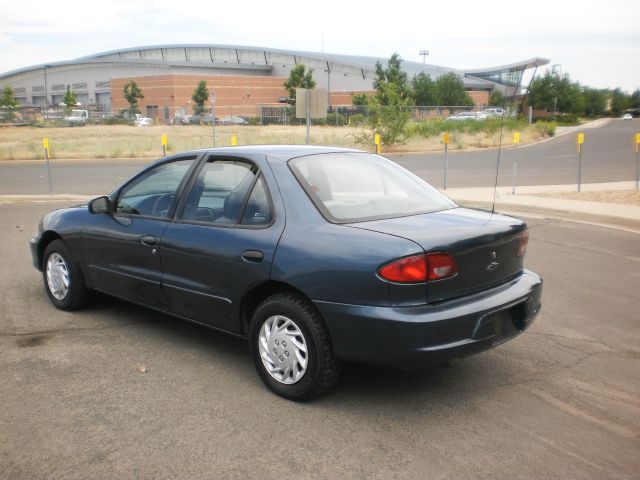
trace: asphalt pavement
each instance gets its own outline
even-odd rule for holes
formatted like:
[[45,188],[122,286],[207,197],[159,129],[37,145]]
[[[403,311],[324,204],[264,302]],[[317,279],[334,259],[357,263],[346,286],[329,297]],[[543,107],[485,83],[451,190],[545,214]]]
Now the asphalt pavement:
[[529,218],[531,236],[525,264],[545,278],[542,312],[528,332],[494,350],[441,367],[409,372],[346,363],[338,388],[312,403],[291,403],[270,393],[259,381],[243,341],[101,295],[87,310],[71,313],[54,310],[45,295],[40,274],[32,267],[27,244],[41,216],[53,206],[30,204],[0,205],[3,264],[0,281],[0,479],[65,478],[213,478],[264,479],[299,478],[568,479],[636,479],[640,470],[640,330],[638,315],[640,283],[640,243],[635,233],[574,223]]
[[[609,228],[537,217],[527,219],[532,233],[525,265],[544,276],[543,310],[533,326],[520,337],[489,352],[440,367],[410,372],[346,363],[338,388],[314,402],[298,404],[279,399],[263,387],[253,369],[245,342],[102,295],[85,311],[70,313],[56,311],[47,300],[39,273],[31,265],[27,243],[42,215],[50,210],[111,189],[147,161],[109,161],[105,162],[62,162],[54,166],[55,196],[49,197],[42,164],[12,162],[0,165],[0,233],[3,239],[0,283],[0,478],[283,478],[359,478],[636,479],[640,470],[640,326],[638,320],[640,281],[640,245],[637,229]],[[483,203],[491,187],[479,184],[486,172],[474,162],[491,151],[457,154],[471,171],[451,184],[479,187],[450,189],[446,192],[460,201]],[[528,196],[549,184],[540,182],[511,197],[508,188],[498,189],[498,201],[517,211],[530,198],[551,202],[545,212],[565,203]],[[592,165],[594,173],[603,169],[597,164],[610,157],[611,177],[601,171],[596,178],[633,179],[624,168],[627,152],[613,148]],[[540,148],[574,148],[573,134],[531,147],[531,163],[543,162]],[[622,138],[639,125],[614,121],[599,130],[608,138]],[[431,159],[403,159],[422,176],[434,176],[438,170],[421,170]],[[547,180],[554,185],[564,179],[561,169]],[[539,180],[545,177],[532,166],[523,168]]]
[[[581,130],[576,129],[573,133],[515,149],[510,146],[511,139],[504,138],[505,148],[500,150],[499,186],[511,186],[513,179],[513,162],[517,161],[517,185],[558,185],[576,183],[578,167],[574,133]],[[640,130],[640,118],[629,121],[615,119],[600,128],[581,128],[586,133],[583,153],[582,182],[589,183],[628,181],[635,179],[636,171],[636,160],[632,143],[633,135]],[[108,193],[147,163],[149,159],[99,159],[95,160],[51,160],[52,194],[100,195]],[[476,149],[449,152],[447,176],[449,188],[485,187],[494,186],[499,149]],[[44,161],[33,160],[29,161],[0,161],[0,195],[26,195],[49,194],[47,168]],[[444,187],[444,153],[437,152],[425,154],[384,155],[440,188]]]

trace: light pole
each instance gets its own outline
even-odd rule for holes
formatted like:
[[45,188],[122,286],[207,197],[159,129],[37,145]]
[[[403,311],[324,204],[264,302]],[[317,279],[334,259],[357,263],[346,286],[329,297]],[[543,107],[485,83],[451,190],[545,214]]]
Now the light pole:
[[44,64],[44,96],[45,122],[48,118],[48,97],[47,78],[47,69],[52,67],[48,64]]
[[426,64],[426,56],[430,55],[429,54],[429,50],[423,50],[425,49],[421,50],[420,50],[419,54],[423,57],[423,64]]
[[215,129],[216,119],[215,110],[216,98],[215,91],[212,89],[210,92],[210,99],[212,107],[212,127],[213,145],[214,149],[216,146],[216,138]]

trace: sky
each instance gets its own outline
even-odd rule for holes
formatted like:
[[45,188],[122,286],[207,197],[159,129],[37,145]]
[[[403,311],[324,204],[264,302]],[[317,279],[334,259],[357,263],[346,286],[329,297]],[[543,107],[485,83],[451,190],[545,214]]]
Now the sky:
[[37,64],[67,60],[110,50],[160,44],[222,44],[369,56],[388,58],[396,51],[403,59],[421,62],[420,50],[428,50],[427,63],[463,69],[497,66],[535,57],[549,58],[551,64],[538,70],[538,74],[552,67],[584,85],[599,88],[621,88],[630,93],[640,87],[640,0],[593,0],[586,2],[538,0],[526,2],[496,0],[485,2],[461,0],[444,2],[406,0],[402,2],[352,1],[293,2],[247,0],[234,2],[182,0],[94,0],[18,1],[4,0],[0,10],[0,73]]

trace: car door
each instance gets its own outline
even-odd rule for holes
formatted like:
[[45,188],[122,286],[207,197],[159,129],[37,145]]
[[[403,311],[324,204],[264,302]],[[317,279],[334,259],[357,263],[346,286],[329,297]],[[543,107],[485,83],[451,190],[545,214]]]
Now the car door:
[[244,293],[254,286],[268,279],[276,247],[284,227],[284,216],[279,197],[271,196],[266,175],[254,163],[242,159],[212,156],[204,162],[179,208],[175,219],[167,228],[162,238],[163,285],[172,313],[231,332],[240,333],[239,304]]
[[167,309],[167,300],[161,288],[161,275],[160,240],[175,209],[180,189],[194,166],[197,157],[193,155],[171,159],[153,166],[132,179],[117,191],[108,213],[90,215],[83,229],[83,252],[93,288],[128,300],[158,308]]

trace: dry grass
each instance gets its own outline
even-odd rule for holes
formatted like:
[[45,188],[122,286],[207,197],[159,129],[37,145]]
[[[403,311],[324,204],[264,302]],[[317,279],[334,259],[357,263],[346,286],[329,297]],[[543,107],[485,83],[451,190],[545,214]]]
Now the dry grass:
[[609,203],[635,205],[640,206],[640,191],[634,190],[622,190],[618,191],[598,191],[576,192],[556,192],[535,194],[535,196],[539,196],[575,200],[602,202]]
[[[212,146],[212,126],[166,126],[138,127],[119,125],[101,125],[70,128],[47,128],[25,127],[0,129],[0,160],[23,160],[42,159],[44,155],[42,140],[45,136],[49,138],[52,157],[58,159],[144,158],[156,158],[162,154],[161,139],[162,134],[168,135],[170,153]],[[302,126],[216,126],[217,146],[228,146],[231,142],[231,136],[235,134],[239,144],[305,144],[306,128]],[[312,126],[311,131],[311,144],[350,147],[373,150],[373,146],[356,144],[356,137],[363,132],[363,128],[351,127]],[[496,147],[499,143],[499,134],[453,134],[449,149]],[[429,138],[413,137],[404,144],[391,146],[389,152],[423,152],[443,150],[440,138],[435,137]],[[534,129],[528,129],[521,134],[521,142],[528,143],[541,137]],[[502,144],[511,145],[512,132],[505,132]]]

